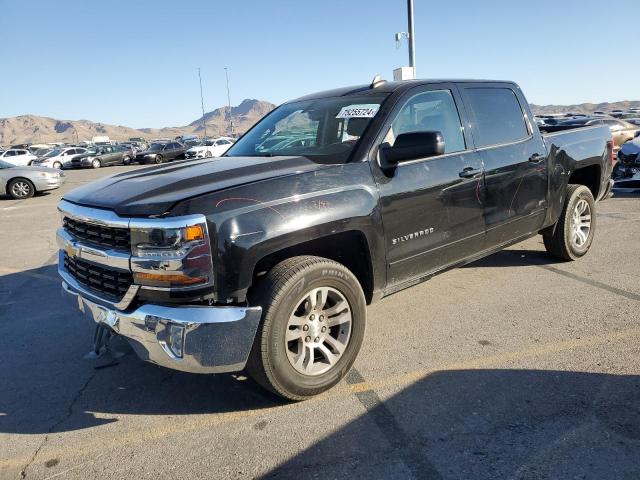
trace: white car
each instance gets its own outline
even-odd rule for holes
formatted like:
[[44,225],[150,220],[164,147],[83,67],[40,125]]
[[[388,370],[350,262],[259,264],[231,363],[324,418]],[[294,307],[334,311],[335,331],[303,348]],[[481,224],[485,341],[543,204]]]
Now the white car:
[[32,165],[59,169],[71,167],[73,158],[78,155],[86,153],[88,149],[79,147],[67,147],[65,148],[57,148],[52,150],[45,155],[32,162]]
[[230,146],[234,143],[233,139],[226,137],[221,137],[213,140],[205,140],[203,144],[189,148],[185,153],[186,158],[205,158],[218,157],[224,154]]
[[26,149],[9,149],[5,151],[0,153],[0,160],[1,160],[16,166],[28,166],[38,158]]

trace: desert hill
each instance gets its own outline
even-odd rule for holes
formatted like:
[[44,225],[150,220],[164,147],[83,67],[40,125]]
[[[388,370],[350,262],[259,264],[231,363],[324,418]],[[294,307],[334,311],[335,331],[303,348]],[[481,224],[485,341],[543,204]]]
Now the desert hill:
[[[94,136],[107,135],[113,140],[125,140],[131,137],[142,137],[147,139],[164,137],[173,138],[180,135],[190,134],[205,135],[201,117],[185,126],[154,129],[150,128],[136,129],[124,126],[107,124],[85,120],[61,120],[33,115],[22,115],[20,116],[0,119],[0,145],[6,145],[20,143],[75,142],[89,140]],[[275,107],[272,103],[253,99],[245,99],[239,105],[232,107],[231,112],[235,133],[243,133]],[[221,107],[205,114],[207,130],[207,135],[211,137],[229,134],[229,120],[227,107]]]

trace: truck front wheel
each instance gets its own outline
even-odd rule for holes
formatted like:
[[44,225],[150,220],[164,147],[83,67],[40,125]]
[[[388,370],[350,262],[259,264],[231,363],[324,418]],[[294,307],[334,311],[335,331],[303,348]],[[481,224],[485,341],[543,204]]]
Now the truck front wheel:
[[303,400],[328,390],[340,381],[350,369],[360,349],[364,336],[366,320],[366,303],[362,289],[356,277],[343,265],[324,258],[309,256],[299,256],[285,260],[275,266],[260,282],[250,296],[252,303],[263,306],[263,317],[257,333],[247,366],[249,373],[260,385],[289,400]]
[[595,209],[595,201],[589,188],[583,185],[571,184],[568,187],[564,206],[558,222],[554,226],[543,232],[543,239],[546,250],[552,255],[563,260],[575,260],[585,255],[589,250],[594,238],[596,224]]

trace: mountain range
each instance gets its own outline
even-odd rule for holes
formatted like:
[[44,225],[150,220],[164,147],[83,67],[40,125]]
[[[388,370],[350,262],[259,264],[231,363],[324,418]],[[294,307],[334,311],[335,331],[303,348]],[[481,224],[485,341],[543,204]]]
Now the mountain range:
[[[142,137],[147,139],[158,138],[174,138],[179,135],[194,134],[204,136],[202,117],[184,126],[160,128],[148,128],[136,129],[124,126],[107,124],[85,120],[61,120],[33,115],[23,115],[9,118],[0,118],[0,145],[6,145],[22,143],[34,143],[63,142],[72,143],[84,140],[90,140],[95,136],[108,136],[112,140],[125,140],[132,137]],[[231,108],[231,118],[233,122],[234,133],[242,134],[276,106],[270,102],[253,99],[245,99],[238,105]],[[228,107],[221,107],[205,114],[207,136],[214,137],[230,134]]]
[[[23,115],[9,118],[0,118],[0,146],[21,143],[74,142],[89,140],[94,136],[108,136],[113,140],[125,140],[132,137],[155,138],[174,138],[179,135],[194,134],[204,137],[204,129],[201,117],[184,126],[160,128],[161,129],[147,128],[136,129],[124,126],[112,125],[86,120],[61,120],[33,115]],[[273,103],[254,99],[245,99],[238,105],[231,108],[231,117],[233,121],[234,133],[241,134],[245,132],[261,118],[275,107]],[[534,114],[544,114],[566,112],[589,114],[595,111],[609,111],[615,109],[640,108],[640,101],[619,101],[621,102],[586,103],[570,105],[531,105]],[[221,107],[205,114],[207,136],[213,137],[230,134],[228,107]]]
[[640,101],[621,101],[617,102],[587,103],[568,105],[538,105],[530,104],[534,115],[540,115],[556,113],[562,113],[567,112],[583,114],[591,114],[596,111],[603,111],[605,112],[618,109],[623,110],[630,108],[640,108]]

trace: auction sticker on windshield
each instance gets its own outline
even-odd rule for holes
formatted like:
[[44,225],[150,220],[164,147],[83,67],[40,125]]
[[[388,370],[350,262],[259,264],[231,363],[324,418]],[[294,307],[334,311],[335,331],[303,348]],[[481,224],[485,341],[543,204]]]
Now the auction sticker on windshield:
[[371,118],[375,116],[379,109],[379,105],[375,104],[359,104],[357,105],[353,105],[342,107],[336,118],[340,119],[343,118]]

